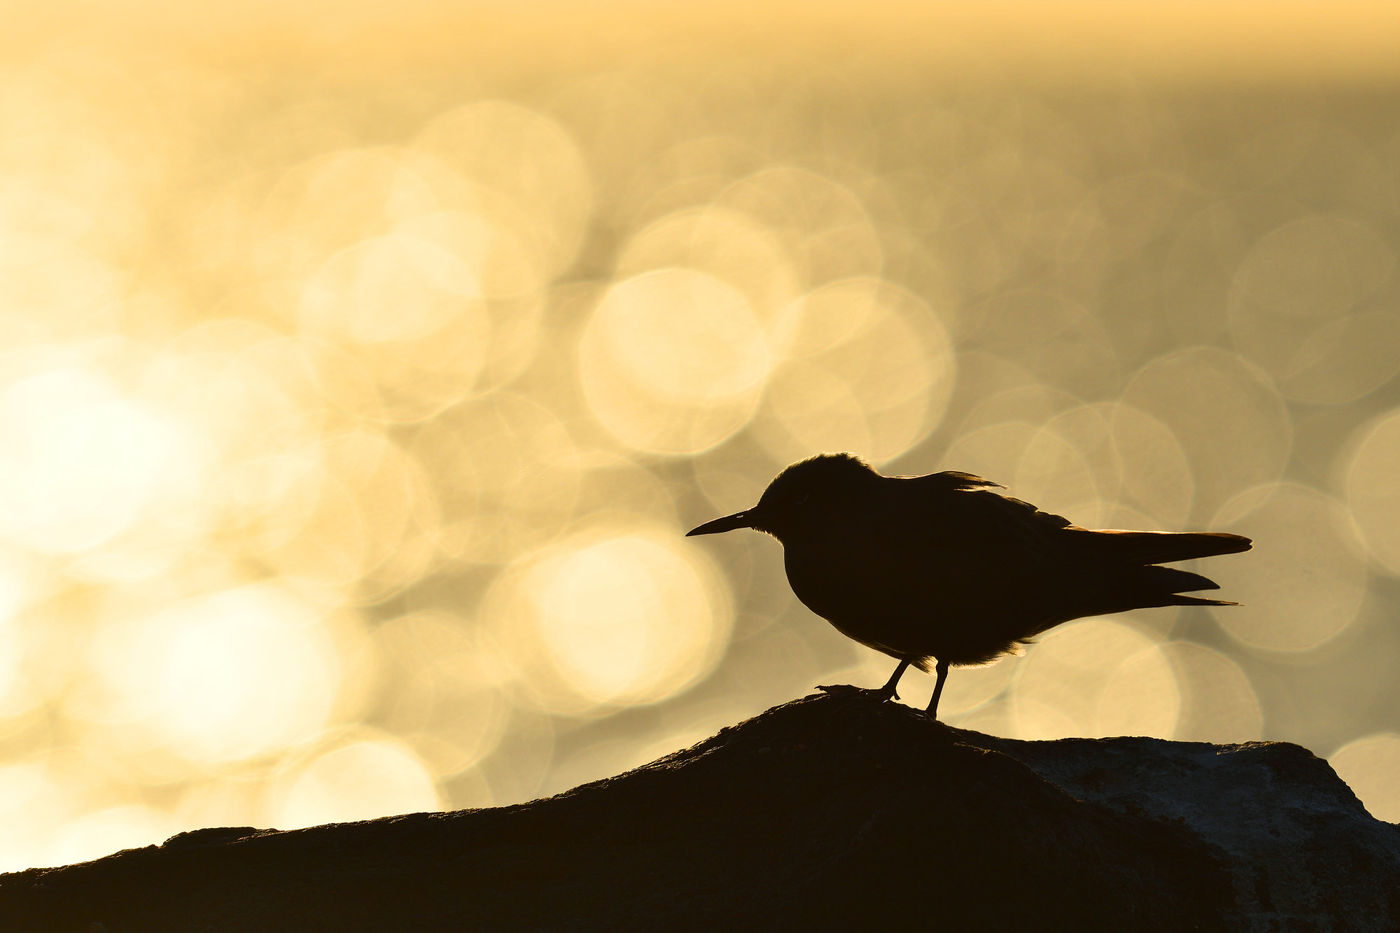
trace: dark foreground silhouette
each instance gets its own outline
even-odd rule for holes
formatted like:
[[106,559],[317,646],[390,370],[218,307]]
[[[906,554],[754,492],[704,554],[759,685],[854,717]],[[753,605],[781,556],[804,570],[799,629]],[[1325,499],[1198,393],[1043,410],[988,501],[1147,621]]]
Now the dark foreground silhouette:
[[413,815],[287,832],[243,828],[200,831],[82,865],[0,876],[0,928],[9,931],[160,931],[811,930],[1375,930],[1400,928],[1400,828],[1373,820],[1324,761],[1282,742],[1224,746],[1137,738],[1022,743],[951,728],[903,705],[876,703],[855,692],[811,697],[786,704],[645,767],[544,800],[496,809]]
[[1219,587],[1205,576],[1157,564],[1249,550],[1252,541],[1235,534],[1089,530],[996,491],[1000,484],[953,470],[919,477],[883,477],[851,454],[820,455],[789,467],[771,483],[753,508],[707,522],[687,532],[695,536],[748,527],[775,535],[784,546],[786,572],[793,591],[805,605],[850,638],[900,660],[888,682],[873,693],[881,699],[894,698],[899,680],[910,664],[926,672],[934,660],[937,679],[927,712],[935,716],[949,666],[985,663],[1054,626],[1076,618],[1161,606],[1237,604],[1182,594]]

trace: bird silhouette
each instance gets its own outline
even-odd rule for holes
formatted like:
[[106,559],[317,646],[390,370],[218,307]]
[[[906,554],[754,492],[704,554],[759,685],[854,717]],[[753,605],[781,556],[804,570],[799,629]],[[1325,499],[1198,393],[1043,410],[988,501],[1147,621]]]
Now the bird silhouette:
[[887,684],[871,692],[882,701],[895,697],[898,682],[910,664],[927,673],[932,662],[937,679],[927,713],[935,717],[949,666],[986,663],[1054,626],[1073,619],[1141,608],[1181,605],[1238,605],[1232,602],[1181,594],[1219,587],[1199,574],[1156,564],[1249,550],[1251,539],[1228,533],[1090,530],[999,491],[1001,485],[965,472],[948,471],[915,477],[884,477],[850,454],[826,454],[794,464],[774,478],[753,508],[709,521],[687,532],[688,537],[748,527],[775,536],[784,546],[785,568],[792,590],[805,605],[848,637],[899,660]]

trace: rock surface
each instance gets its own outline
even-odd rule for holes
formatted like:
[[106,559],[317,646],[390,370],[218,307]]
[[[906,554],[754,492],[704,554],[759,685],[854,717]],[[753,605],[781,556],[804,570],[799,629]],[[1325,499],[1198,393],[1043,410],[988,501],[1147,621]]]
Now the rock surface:
[[902,706],[843,692],[790,702],[642,768],[530,804],[482,810],[404,816],[285,832],[247,828],[202,830],[88,863],[0,876],[0,929],[37,931],[436,930],[885,929],[904,922],[937,929],[1400,930],[1400,827],[1374,820],[1324,761],[1297,746],[1275,742],[1225,746],[1135,738],[1018,742],[951,728]]

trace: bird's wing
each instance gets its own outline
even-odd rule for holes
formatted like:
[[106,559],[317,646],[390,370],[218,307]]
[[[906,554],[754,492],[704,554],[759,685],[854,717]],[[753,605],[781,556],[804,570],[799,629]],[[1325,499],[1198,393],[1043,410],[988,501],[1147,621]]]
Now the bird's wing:
[[916,477],[900,477],[917,486],[935,492],[948,492],[965,489],[990,488],[1004,488],[1001,484],[970,473],[958,471],[945,471]]
[[[1061,529],[1075,527],[1068,518],[1041,510],[1031,503],[988,488],[971,487],[960,490],[960,495],[954,500],[959,506],[958,510],[967,521],[974,521],[988,532],[1001,539],[1017,538],[1040,545],[1054,539]],[[998,486],[994,484],[984,482],[984,486]]]
[[907,490],[922,493],[914,497],[898,492],[885,501],[886,514],[880,519],[889,527],[911,527],[911,517],[921,530],[905,542],[911,561],[936,560],[955,574],[975,571],[979,576],[1000,573],[1015,575],[1026,571],[1036,575],[1048,572],[1065,558],[1063,545],[1059,540],[1064,529],[1074,527],[1067,518],[1043,511],[1029,503],[1003,493],[998,484],[967,473],[945,472],[907,480]]
[[852,551],[850,560],[875,608],[874,617],[906,620],[908,643],[917,645],[930,632],[937,636],[926,653],[937,656],[936,648],[965,662],[992,658],[1016,641],[1074,615],[1075,593],[1083,587],[1084,569],[1068,559],[1059,538],[1070,521],[1002,493],[990,482],[965,474],[936,474],[911,481],[908,486],[891,485],[879,515],[871,516],[869,531],[855,537],[865,546]]

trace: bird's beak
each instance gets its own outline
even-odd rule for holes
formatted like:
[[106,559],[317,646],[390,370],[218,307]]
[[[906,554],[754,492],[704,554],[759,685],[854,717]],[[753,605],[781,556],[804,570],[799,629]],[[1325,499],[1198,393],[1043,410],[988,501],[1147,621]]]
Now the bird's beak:
[[694,528],[686,533],[686,536],[720,533],[739,528],[748,528],[753,527],[752,522],[754,509],[750,509],[712,520]]

